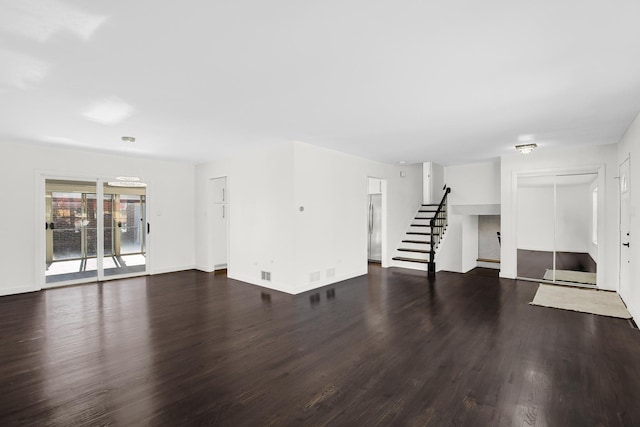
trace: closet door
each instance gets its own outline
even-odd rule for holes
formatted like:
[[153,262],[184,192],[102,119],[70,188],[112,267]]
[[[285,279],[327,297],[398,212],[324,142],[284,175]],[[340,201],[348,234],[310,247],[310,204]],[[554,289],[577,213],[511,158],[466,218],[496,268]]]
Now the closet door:
[[597,209],[597,174],[573,174],[569,175],[556,175],[555,180],[555,260],[554,281],[567,284],[596,285],[597,231]]
[[210,216],[211,261],[215,270],[227,268],[228,262],[228,249],[229,213],[229,196],[226,177],[211,179],[211,184],[212,194],[211,198],[212,202],[210,209]]
[[554,210],[555,198],[554,190],[555,176],[537,176],[535,177],[522,177],[518,180],[517,203],[517,277],[541,280],[553,280],[554,267],[555,214]]

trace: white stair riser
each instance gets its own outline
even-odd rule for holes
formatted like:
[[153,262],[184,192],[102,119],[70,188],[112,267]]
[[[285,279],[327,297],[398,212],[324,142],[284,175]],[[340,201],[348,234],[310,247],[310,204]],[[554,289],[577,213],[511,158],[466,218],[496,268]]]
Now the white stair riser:
[[402,261],[393,261],[393,266],[397,266],[397,267],[410,269],[424,271],[428,271],[428,264],[415,263]]

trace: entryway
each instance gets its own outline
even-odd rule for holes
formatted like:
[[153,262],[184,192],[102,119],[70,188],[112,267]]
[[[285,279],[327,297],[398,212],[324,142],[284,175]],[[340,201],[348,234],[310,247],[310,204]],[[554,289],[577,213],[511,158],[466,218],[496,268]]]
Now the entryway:
[[385,260],[386,249],[384,245],[386,229],[384,220],[385,218],[384,207],[386,202],[384,199],[384,194],[386,186],[386,181],[381,179],[369,177],[367,181],[367,258],[369,263],[384,264]]

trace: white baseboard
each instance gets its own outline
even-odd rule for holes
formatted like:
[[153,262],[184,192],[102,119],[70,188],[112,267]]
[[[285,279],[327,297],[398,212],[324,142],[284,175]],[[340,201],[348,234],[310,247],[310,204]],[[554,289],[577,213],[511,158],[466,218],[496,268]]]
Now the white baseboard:
[[3,296],[33,292],[41,290],[32,286],[23,286],[25,287],[2,288],[0,288],[0,296]]
[[207,273],[211,273],[215,271],[227,269],[227,264],[219,264],[221,265],[216,265],[212,267],[208,265],[207,266],[203,266],[197,265],[193,268],[199,271],[205,272]]
[[512,279],[516,279],[516,275],[512,273],[507,272],[503,272],[502,269],[499,274],[499,277],[502,278]]
[[150,275],[154,275],[163,274],[182,271],[197,269],[199,269],[194,265],[187,265],[189,266],[171,267],[167,268],[153,269],[153,271],[149,272]]
[[485,268],[494,269],[500,270],[500,263],[489,262],[481,261],[477,261],[477,267]]
[[335,277],[330,279],[326,279],[300,286],[293,287],[290,285],[276,282],[260,281],[253,280],[245,276],[239,275],[228,275],[229,278],[253,285],[286,293],[291,295],[295,295],[337,283],[356,277],[362,276],[367,274],[366,269],[365,271],[352,273]]

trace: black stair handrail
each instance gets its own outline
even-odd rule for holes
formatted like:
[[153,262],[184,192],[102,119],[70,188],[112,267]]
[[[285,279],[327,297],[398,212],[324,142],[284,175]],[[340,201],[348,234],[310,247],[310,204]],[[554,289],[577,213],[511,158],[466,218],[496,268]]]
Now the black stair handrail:
[[447,206],[447,201],[448,195],[451,191],[451,188],[445,186],[444,194],[440,203],[433,217],[430,221],[430,250],[428,270],[428,274],[435,274],[435,251],[439,243],[443,233],[436,234],[436,227],[441,228],[443,232],[448,223]]

